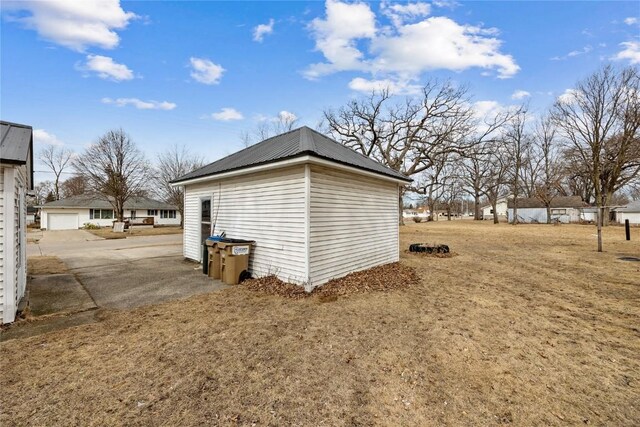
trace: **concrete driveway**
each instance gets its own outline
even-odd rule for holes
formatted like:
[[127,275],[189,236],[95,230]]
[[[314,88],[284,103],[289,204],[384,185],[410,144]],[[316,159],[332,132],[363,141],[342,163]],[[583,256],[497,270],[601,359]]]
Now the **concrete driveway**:
[[124,309],[148,305],[209,292],[226,287],[221,282],[212,280],[203,274],[199,265],[184,260],[182,254],[182,235],[178,234],[152,236],[130,237],[123,239],[105,240],[82,230],[70,230],[66,231],[44,231],[37,243],[30,243],[27,247],[28,256],[37,255],[46,255],[57,256],[65,263],[99,308]]

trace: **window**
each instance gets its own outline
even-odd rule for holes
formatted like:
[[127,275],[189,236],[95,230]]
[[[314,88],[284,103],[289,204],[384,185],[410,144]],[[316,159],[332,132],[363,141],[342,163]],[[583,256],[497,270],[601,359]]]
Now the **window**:
[[151,210],[147,210],[147,216],[158,216],[158,210],[156,209],[149,209]]
[[201,222],[210,222],[211,220],[211,200],[209,199],[203,199],[201,203]]
[[136,212],[135,210],[131,210],[131,214],[130,217],[131,219],[135,219],[136,217]]
[[551,214],[554,215],[565,215],[566,213],[566,209],[551,209]]
[[176,210],[161,210],[160,213],[160,218],[165,219],[175,219],[176,217]]
[[90,209],[90,219],[113,219],[114,217],[114,211],[111,209]]

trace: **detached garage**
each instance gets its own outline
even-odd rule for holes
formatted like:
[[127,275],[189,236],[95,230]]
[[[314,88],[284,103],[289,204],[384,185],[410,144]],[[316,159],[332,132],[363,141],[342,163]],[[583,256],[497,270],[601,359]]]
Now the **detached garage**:
[[184,252],[186,258],[202,261],[202,242],[211,235],[225,232],[227,237],[252,240],[256,242],[249,261],[249,269],[254,276],[275,275],[282,280],[310,287],[314,287],[352,272],[399,260],[399,187],[411,181],[403,175],[372,160],[307,127],[303,127],[266,140],[208,165],[176,180],[173,185],[185,186]]
[[621,224],[625,224],[625,220],[629,220],[629,223],[633,225],[640,225],[640,200],[631,202],[625,206],[613,209],[616,221]]

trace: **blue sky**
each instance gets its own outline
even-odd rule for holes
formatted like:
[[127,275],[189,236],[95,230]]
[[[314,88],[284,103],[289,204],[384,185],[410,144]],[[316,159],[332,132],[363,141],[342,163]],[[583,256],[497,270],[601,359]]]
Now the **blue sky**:
[[[282,114],[294,114],[302,125],[317,126],[325,108],[339,107],[353,97],[387,84],[400,96],[409,96],[430,77],[447,78],[469,86],[479,109],[488,109],[528,101],[534,111],[541,112],[577,81],[608,62],[622,66],[640,63],[640,2],[456,2],[445,0],[430,2],[272,2],[156,1],[120,2],[116,0],[81,1],[2,1],[0,108],[1,119],[32,125],[36,131],[36,148],[51,142],[79,151],[109,129],[123,127],[150,158],[174,144],[185,145],[210,162],[242,148],[240,133]],[[38,173],[37,179],[51,179],[47,174]]]

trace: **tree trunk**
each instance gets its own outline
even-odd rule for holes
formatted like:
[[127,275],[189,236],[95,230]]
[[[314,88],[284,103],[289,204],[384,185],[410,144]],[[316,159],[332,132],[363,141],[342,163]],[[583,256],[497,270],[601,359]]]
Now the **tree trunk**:
[[474,220],[481,220],[480,214],[481,216],[480,209],[480,195],[476,193],[474,196]]
[[518,224],[518,220],[517,207],[518,209],[517,202],[517,195],[514,194],[513,203],[513,215],[512,224],[514,225]]
[[546,223],[549,224],[551,223],[551,210],[550,203],[546,203],[546,209],[547,219]]
[[493,220],[494,224],[498,224],[499,223],[499,219],[497,209],[497,199],[491,202],[491,204],[493,212]]
[[401,187],[399,187],[398,194],[398,201],[399,225],[403,226],[404,225],[403,210],[403,191]]

